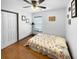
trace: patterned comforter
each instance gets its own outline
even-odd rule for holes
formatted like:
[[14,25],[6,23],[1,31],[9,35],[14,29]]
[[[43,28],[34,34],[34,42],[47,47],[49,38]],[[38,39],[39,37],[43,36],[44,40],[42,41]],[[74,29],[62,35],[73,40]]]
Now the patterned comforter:
[[38,34],[32,38],[28,40],[27,45],[29,45],[29,47],[33,50],[43,54],[43,55],[47,55],[49,57],[53,59],[71,59],[69,54],[68,50],[65,39],[57,36],[45,34],[38,33],[40,34]]

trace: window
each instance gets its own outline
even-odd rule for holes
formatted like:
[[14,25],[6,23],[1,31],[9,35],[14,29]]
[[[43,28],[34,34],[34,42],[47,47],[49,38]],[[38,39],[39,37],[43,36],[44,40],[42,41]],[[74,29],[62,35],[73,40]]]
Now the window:
[[42,32],[42,16],[35,16],[33,20],[34,24],[34,28],[33,26],[34,31]]

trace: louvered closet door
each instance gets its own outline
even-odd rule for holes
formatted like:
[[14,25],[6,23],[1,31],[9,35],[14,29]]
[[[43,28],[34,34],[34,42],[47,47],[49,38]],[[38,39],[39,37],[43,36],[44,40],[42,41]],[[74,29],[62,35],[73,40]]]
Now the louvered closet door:
[[4,48],[12,44],[17,41],[17,21],[16,16],[17,18],[16,14],[5,12],[2,11],[1,13],[2,17],[1,15],[2,19],[1,29],[2,29],[1,33],[2,31],[1,36],[2,34],[1,43],[1,48]]

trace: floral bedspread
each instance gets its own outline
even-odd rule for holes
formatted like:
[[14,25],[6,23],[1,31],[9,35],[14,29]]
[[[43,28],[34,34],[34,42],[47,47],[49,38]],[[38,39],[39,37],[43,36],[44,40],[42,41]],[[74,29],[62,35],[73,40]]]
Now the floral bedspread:
[[52,35],[44,34],[38,33],[40,34],[38,34],[29,40],[28,41],[27,43],[31,49],[38,52],[44,54],[42,55],[47,55],[49,57],[53,59],[71,59],[69,54],[68,50],[65,39],[61,37]]

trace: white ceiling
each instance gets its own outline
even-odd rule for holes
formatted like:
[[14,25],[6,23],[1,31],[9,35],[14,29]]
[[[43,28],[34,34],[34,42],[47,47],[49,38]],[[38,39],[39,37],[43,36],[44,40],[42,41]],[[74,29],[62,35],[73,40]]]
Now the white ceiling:
[[[65,8],[67,5],[67,1],[69,0],[46,0],[41,4],[40,5],[47,7],[45,10],[56,9],[61,8]],[[7,4],[11,4],[8,6],[12,6],[11,5],[16,7],[20,9],[21,9],[32,12],[32,9],[30,8],[23,8],[21,7],[28,6],[30,5],[22,0],[3,0],[1,1],[2,5],[1,3],[2,7],[3,7],[7,5]],[[44,12],[43,8],[42,10],[39,10],[42,11],[43,10]],[[31,0],[29,0],[29,1],[30,1]]]
[[[46,0],[41,4],[40,5],[47,7],[45,10],[44,9],[40,10],[36,10],[39,11],[43,11],[47,10],[54,9],[64,8],[68,6],[67,5],[68,0]],[[32,8],[26,8],[26,10],[30,9]],[[30,5],[26,3],[25,3],[25,5]],[[31,0],[27,0],[29,1]]]
[[43,2],[43,6],[44,4],[47,8],[48,9],[54,9],[66,7],[66,3],[65,2],[67,1],[63,0],[46,0]]

